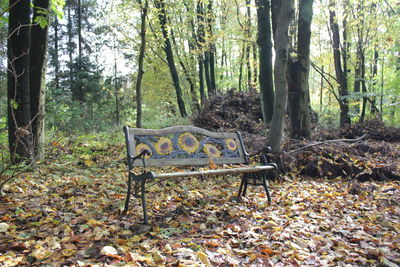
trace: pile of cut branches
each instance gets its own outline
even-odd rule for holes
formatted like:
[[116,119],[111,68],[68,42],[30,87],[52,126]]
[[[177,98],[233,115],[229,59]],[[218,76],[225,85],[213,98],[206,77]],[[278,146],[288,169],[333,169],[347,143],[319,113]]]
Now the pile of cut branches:
[[330,143],[321,142],[316,145],[312,145],[298,142],[298,143],[286,144],[286,152],[279,157],[282,164],[283,170],[295,175],[302,175],[314,177],[331,178],[345,177],[361,181],[372,180],[376,180],[380,181],[387,180],[400,180],[400,169],[397,164],[400,160],[400,144],[394,143],[379,142],[371,140],[365,141],[365,140],[352,143],[343,142],[338,140],[338,142]]
[[208,99],[204,107],[193,119],[194,125],[214,131],[239,131],[253,134],[257,134],[266,128],[262,120],[262,116],[259,95],[255,92],[237,92],[229,91],[227,94],[214,96]]

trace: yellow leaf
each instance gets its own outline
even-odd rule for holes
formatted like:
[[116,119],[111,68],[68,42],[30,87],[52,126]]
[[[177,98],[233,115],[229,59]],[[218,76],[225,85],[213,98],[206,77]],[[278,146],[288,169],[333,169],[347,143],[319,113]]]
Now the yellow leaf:
[[75,250],[73,249],[63,249],[61,252],[63,256],[67,257],[72,256],[75,252]]
[[39,261],[49,257],[52,255],[53,251],[47,250],[42,247],[40,247],[32,251],[31,255],[37,260],[39,260]]
[[197,251],[197,256],[200,261],[208,267],[209,266],[211,266],[211,264],[208,258],[208,255],[206,253],[199,251],[198,253]]

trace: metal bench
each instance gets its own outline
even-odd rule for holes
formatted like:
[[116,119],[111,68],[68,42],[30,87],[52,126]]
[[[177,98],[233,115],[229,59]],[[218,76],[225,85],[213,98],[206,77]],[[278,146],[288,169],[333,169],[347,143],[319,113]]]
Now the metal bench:
[[[232,174],[243,174],[238,194],[238,196],[245,195],[247,190],[248,185],[264,186],[269,203],[271,201],[266,179],[268,175],[276,175],[277,164],[268,162],[264,152],[265,150],[255,154],[260,154],[261,162],[261,166],[249,166],[249,160],[250,156],[246,151],[240,133],[213,132],[200,128],[192,126],[175,126],[159,130],[149,129],[130,128],[125,125],[124,129],[127,151],[128,171],[127,194],[123,213],[127,214],[131,195],[137,198],[141,198],[143,210],[144,223],[148,222],[145,192],[146,186],[146,181],[155,179],[162,180],[181,177],[206,176],[210,176]],[[210,165],[214,165],[213,169],[188,171],[165,173],[157,173],[147,170],[146,167],[151,166],[205,166]],[[133,171],[133,167],[140,167],[144,169],[138,174]],[[241,166],[234,166],[239,163]]]

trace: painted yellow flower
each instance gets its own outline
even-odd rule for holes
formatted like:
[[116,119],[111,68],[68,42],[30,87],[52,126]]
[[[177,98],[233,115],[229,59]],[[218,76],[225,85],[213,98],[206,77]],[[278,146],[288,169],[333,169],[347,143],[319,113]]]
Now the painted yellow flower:
[[169,138],[165,137],[161,137],[155,145],[155,148],[158,154],[163,155],[167,155],[171,153],[173,149],[172,141]]
[[231,138],[229,138],[225,140],[225,142],[227,149],[231,151],[235,151],[237,148],[237,144],[235,140]]
[[221,156],[221,153],[218,148],[213,145],[209,144],[206,144],[203,149],[204,152],[210,157],[212,157],[217,158]]
[[138,155],[144,151],[145,150],[146,150],[150,152],[150,155],[146,155],[145,158],[151,158],[152,154],[151,150],[148,145],[144,144],[145,143],[141,143],[135,146],[137,147],[135,149],[136,155]]
[[181,149],[189,153],[193,153],[196,152],[199,146],[199,143],[195,136],[188,132],[181,134],[178,139],[178,144]]

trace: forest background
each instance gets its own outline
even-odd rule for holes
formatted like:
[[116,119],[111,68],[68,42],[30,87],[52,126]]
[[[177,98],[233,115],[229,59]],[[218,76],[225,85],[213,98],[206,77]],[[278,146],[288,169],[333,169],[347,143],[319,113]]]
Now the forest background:
[[[6,144],[7,114],[7,103],[10,110],[30,110],[30,116],[20,119],[19,111],[15,113],[16,124],[10,123],[8,129],[32,128],[31,146],[38,146],[44,138],[38,131],[45,126],[49,133],[62,132],[99,132],[121,125],[134,125],[153,128],[190,123],[188,118],[197,114],[208,97],[230,91],[261,91],[263,121],[270,122],[273,114],[274,88],[279,79],[273,77],[273,64],[277,47],[276,32],[285,24],[279,23],[279,1],[272,1],[270,12],[269,1],[242,1],[140,1],[136,2],[56,1],[42,5],[47,1],[32,2],[37,8],[21,10],[13,15],[6,2],[2,2],[1,44],[3,56],[0,80],[2,87],[1,122],[2,143]],[[293,122],[305,121],[306,126],[292,126],[292,137],[310,138],[309,126],[311,113],[321,126],[332,128],[378,116],[388,124],[399,125],[398,103],[399,87],[399,3],[395,1],[348,1],[301,1],[293,3],[295,8],[286,18],[289,24],[287,44],[288,63],[289,111]],[[7,41],[14,42],[25,44],[20,55],[6,61]],[[7,73],[22,82],[21,89],[8,82],[8,99],[5,90],[7,86]],[[30,78],[25,80],[24,62],[24,58],[30,59]],[[15,142],[11,140],[10,151],[26,157]],[[22,96],[29,87],[31,103],[37,104],[22,104]],[[276,88],[276,99],[284,99],[280,89]],[[21,90],[14,100],[12,90]],[[17,20],[15,25],[10,24],[12,16]],[[9,138],[19,140],[13,132]],[[20,67],[12,73],[13,64]],[[30,86],[22,84],[30,79]],[[27,26],[22,24],[24,15]]]
[[[400,148],[399,144],[400,106],[400,2],[393,0],[198,0],[74,1],[52,0],[0,0],[0,263],[9,266],[54,264],[81,265],[99,264],[144,266],[173,265],[185,266],[240,265],[283,266],[314,265],[399,266]],[[142,226],[140,206],[134,204],[125,217],[122,212],[126,188],[126,155],[121,125],[158,128],[179,124],[192,124],[216,131],[242,131],[247,149],[252,152],[271,144],[281,171],[278,181],[270,181],[272,202],[267,204],[264,192],[252,187],[246,197],[238,198],[234,189],[239,186],[239,177],[218,177],[211,179],[185,179],[155,183],[148,191],[150,223]]]

